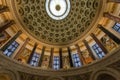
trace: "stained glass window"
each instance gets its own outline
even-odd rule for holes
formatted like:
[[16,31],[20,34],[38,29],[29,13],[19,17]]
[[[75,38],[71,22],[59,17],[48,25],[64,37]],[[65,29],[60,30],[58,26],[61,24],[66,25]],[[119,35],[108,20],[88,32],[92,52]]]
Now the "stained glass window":
[[92,47],[95,52],[98,56],[99,58],[103,58],[105,55],[105,54],[100,47],[96,44],[95,43]]
[[73,61],[75,67],[80,67],[81,65],[80,58],[79,60],[79,55],[77,53],[72,55]]
[[120,33],[120,23],[116,23],[113,27],[114,30]]
[[39,54],[35,52],[32,57],[30,64],[32,66],[38,66],[39,61],[40,57],[40,54]]
[[4,55],[5,53],[5,55],[10,57],[15,51],[19,45],[15,40],[9,47],[8,45],[8,47],[3,53]]
[[53,63],[53,69],[58,70],[60,68],[60,64],[59,57],[58,56],[54,56]]

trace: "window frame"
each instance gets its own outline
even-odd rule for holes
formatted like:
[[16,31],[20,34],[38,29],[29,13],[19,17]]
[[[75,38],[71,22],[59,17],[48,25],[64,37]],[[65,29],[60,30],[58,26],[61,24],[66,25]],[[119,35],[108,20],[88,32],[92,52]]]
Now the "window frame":
[[7,50],[6,48],[3,52],[3,54],[9,57],[16,51],[19,46],[19,43],[15,41],[11,43],[7,48]]
[[34,53],[30,62],[30,65],[33,66],[37,67],[39,63],[40,58],[40,54],[39,54],[35,52]]
[[92,48],[99,58],[103,58],[105,55],[105,54],[96,42],[92,47]]
[[53,61],[53,69],[56,70],[60,69],[60,57],[58,56],[54,56]]
[[116,32],[120,33],[120,23],[115,23],[113,27],[112,27]]
[[81,67],[81,63],[78,53],[74,54],[72,54],[72,56],[74,67]]

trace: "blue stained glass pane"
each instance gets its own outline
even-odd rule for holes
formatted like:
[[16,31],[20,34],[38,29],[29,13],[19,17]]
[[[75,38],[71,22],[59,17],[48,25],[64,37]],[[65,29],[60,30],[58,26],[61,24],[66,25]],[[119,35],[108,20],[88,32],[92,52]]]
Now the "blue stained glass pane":
[[80,67],[80,60],[78,54],[77,53],[72,55],[75,68],[76,67]]
[[100,48],[98,48],[98,51],[102,51],[102,49]]
[[93,48],[96,48],[96,46],[93,46]]
[[105,55],[102,51],[102,55],[105,56]]
[[[19,44],[15,41],[9,46],[8,47],[3,53],[7,56],[11,56],[17,48]],[[13,45],[18,45],[16,47]]]
[[14,45],[15,45],[16,42],[15,41],[11,44]]
[[95,44],[96,48],[100,47],[96,44],[96,46]]
[[14,46],[17,47],[19,45],[17,44]]
[[79,61],[78,65],[80,66],[81,65]]
[[33,57],[32,60],[35,60],[35,57]]
[[96,53],[100,53],[99,52],[96,48],[95,51]]
[[103,57],[100,53],[99,56],[101,59]]
[[12,45],[11,45],[7,48],[10,49],[12,48]]
[[115,29],[117,29],[120,28],[116,25],[112,27]]
[[34,66],[38,66],[38,64],[40,56],[39,54],[35,52],[32,57],[30,64],[30,65]]
[[79,61],[79,58],[77,58],[77,61]]
[[[105,57],[103,55],[104,53],[100,47],[96,44],[95,43],[92,47],[95,52],[98,56],[100,58]],[[97,48],[94,48],[95,45]]]
[[115,31],[120,33],[120,24],[118,23],[116,23],[113,27],[113,28]]
[[10,56],[12,53],[13,52],[8,52],[8,56]]
[[14,46],[11,50],[11,51],[15,51],[16,48]]
[[120,29],[118,31],[120,34]]
[[53,60],[53,69],[58,70],[60,65],[59,61],[59,57],[57,57],[55,56]]
[[8,50],[5,50],[4,54],[7,54],[8,52]]
[[116,25],[120,27],[120,23],[116,23]]

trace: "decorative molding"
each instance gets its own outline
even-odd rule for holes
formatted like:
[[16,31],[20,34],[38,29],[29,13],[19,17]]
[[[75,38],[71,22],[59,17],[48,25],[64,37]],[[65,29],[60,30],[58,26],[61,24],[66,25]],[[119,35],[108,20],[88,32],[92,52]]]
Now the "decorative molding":
[[13,60],[2,54],[2,52],[0,52],[0,62],[1,60],[0,64],[1,66],[6,68],[9,69],[14,69],[14,70],[22,72],[31,74],[32,73],[34,75],[49,76],[49,75],[54,76],[63,76],[78,75],[88,73],[96,70],[97,69],[99,70],[116,62],[120,60],[119,56],[120,57],[119,51],[120,53],[120,46],[118,49],[111,53],[108,53],[108,55],[106,55],[103,59],[95,61],[92,63],[84,66],[80,68],[76,68],[64,69],[58,70],[56,71],[55,69],[55,71],[51,69],[43,69],[45,70],[41,69],[43,68],[37,67],[36,68],[29,65],[28,65],[21,63],[16,62],[18,61]]

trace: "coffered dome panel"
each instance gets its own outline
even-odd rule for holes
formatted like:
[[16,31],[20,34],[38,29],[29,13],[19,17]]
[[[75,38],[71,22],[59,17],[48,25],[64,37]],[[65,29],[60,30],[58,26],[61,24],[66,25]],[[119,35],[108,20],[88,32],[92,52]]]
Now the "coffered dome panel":
[[[23,26],[22,27],[31,35],[36,39],[43,43],[45,43],[51,45],[66,45],[74,42],[79,40],[84,33],[85,35],[85,32],[92,28],[93,25],[90,25],[95,21],[95,17],[98,16],[99,16],[98,13],[100,10],[101,0],[75,0],[77,1],[71,0],[62,0],[62,2],[59,2],[59,0],[13,0],[16,9],[15,11],[17,12],[18,16],[16,16],[21,22]],[[60,15],[58,19],[58,17],[56,18],[50,16],[49,11],[45,11],[47,10],[46,7],[51,10],[54,15],[54,16],[59,15]],[[45,1],[51,2],[49,1],[54,1],[51,3],[56,3],[52,6],[50,2],[50,4]],[[58,3],[53,2],[55,1],[58,1]],[[64,11],[68,11],[68,13],[66,12]],[[45,5],[48,4],[48,6]],[[64,6],[65,8],[65,9],[63,8]],[[60,10],[64,9],[63,10],[63,11]],[[61,11],[61,13],[58,12]],[[63,7],[62,5],[63,3]],[[50,7],[51,6],[53,7]]]

